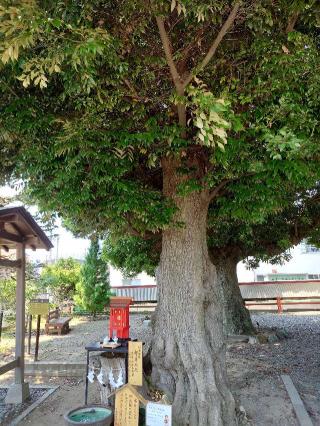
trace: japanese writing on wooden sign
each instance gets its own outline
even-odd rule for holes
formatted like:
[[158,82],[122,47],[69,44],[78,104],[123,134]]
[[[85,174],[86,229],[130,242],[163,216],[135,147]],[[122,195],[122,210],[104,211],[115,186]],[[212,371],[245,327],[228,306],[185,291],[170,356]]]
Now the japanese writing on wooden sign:
[[48,315],[49,311],[49,300],[47,299],[33,299],[30,301],[29,308],[29,314],[34,315],[41,315],[45,316]]
[[146,410],[146,426],[172,426],[172,406],[170,405],[160,404],[156,403],[148,402]]
[[128,383],[132,385],[142,386],[143,382],[142,363],[142,342],[133,342],[129,341],[128,346]]
[[125,386],[116,393],[115,404],[115,419],[114,426],[139,426],[139,400],[135,392],[133,392],[130,386]]

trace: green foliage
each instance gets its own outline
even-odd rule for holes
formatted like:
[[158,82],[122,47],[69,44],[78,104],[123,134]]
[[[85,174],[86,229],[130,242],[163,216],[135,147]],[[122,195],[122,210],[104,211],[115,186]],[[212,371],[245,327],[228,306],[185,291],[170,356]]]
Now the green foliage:
[[211,206],[208,225],[208,244],[213,259],[221,253],[232,255],[239,260],[247,259],[247,264],[252,268],[257,267],[260,261],[268,262],[273,264],[282,263],[290,259],[290,254],[288,250],[293,246],[299,244],[304,238],[319,238],[320,232],[320,221],[319,184],[311,190],[304,191],[303,193],[296,194],[284,201],[285,208],[280,210],[277,214],[271,214],[262,221],[254,223],[249,220],[240,220],[236,218],[232,219],[228,216],[224,216],[223,211],[220,211],[217,203]]
[[59,304],[67,300],[73,300],[76,288],[80,278],[81,263],[71,257],[64,259],[60,259],[55,263],[46,265],[41,272],[40,281],[42,288],[49,291],[52,295],[55,303]]
[[144,239],[133,236],[114,236],[108,235],[104,241],[103,246],[102,256],[105,261],[110,263],[117,268],[127,277],[133,277],[143,271],[152,276],[155,274],[155,269],[159,261],[159,255],[161,248],[161,241],[156,235],[152,238]]
[[[260,262],[268,262],[272,264],[280,264],[291,259],[290,248],[306,238],[312,244],[319,246],[320,236],[320,213],[319,192],[319,186],[299,194],[294,195],[291,199],[286,201],[287,207],[276,214],[269,214],[263,221],[252,222],[252,218],[242,220],[224,215],[224,209],[219,209],[219,203],[212,203],[209,210],[207,238],[209,251],[213,264],[217,258],[226,257],[231,257],[236,261],[244,260],[249,268],[257,268]],[[106,258],[116,267],[122,270],[125,275],[132,276],[144,271],[151,275],[155,275],[155,270],[160,260],[161,248],[161,233],[148,239],[126,236],[114,238],[109,235],[105,242],[104,251]]]
[[[16,277],[15,270],[7,269],[2,277],[0,277],[0,308],[13,310],[15,310],[16,304]],[[41,292],[41,288],[39,284],[39,278],[36,270],[36,266],[32,263],[28,262],[26,264],[26,281],[25,279],[26,291],[25,296],[27,305],[30,300],[36,296]]]
[[12,278],[1,278],[0,281],[0,305],[2,309],[14,309],[15,307],[16,293],[16,281],[13,276]]
[[[312,185],[318,178],[317,156],[319,151],[319,69],[318,32],[314,29],[318,18],[316,2],[285,2],[259,1],[249,7],[243,7],[236,22],[236,32],[222,41],[213,58],[205,68],[198,67],[230,11],[230,2],[159,1],[150,6],[138,0],[121,3],[95,1],[59,3],[19,1],[14,4],[3,2],[0,15],[0,48],[2,59],[0,94],[1,100],[1,125],[7,136],[1,151],[2,161],[0,174],[20,176],[27,182],[30,195],[39,204],[42,210],[59,212],[69,227],[82,234],[111,229],[116,232],[139,233],[159,232],[170,224],[175,208],[162,194],[162,158],[177,156],[187,177],[182,195],[207,186],[213,189],[226,180],[228,191],[233,192],[233,204],[228,197],[220,201],[229,215],[241,218],[251,216],[255,222],[283,208],[282,195],[275,190],[281,186],[296,192]],[[159,40],[159,34],[155,19],[156,14],[163,16],[170,34],[174,60],[182,73],[195,75],[182,96],[175,90]],[[187,118],[186,135],[182,137],[177,118],[177,108],[181,103],[185,105]],[[286,33],[287,24],[295,13],[300,13],[293,32]],[[247,208],[251,203],[258,207],[252,211]]]
[[[220,149],[225,150],[224,146],[227,142],[227,130],[231,128],[231,123],[225,119],[230,115],[230,102],[226,102],[224,98],[218,99],[214,97],[213,93],[208,90],[207,86],[198,79],[194,77],[194,81],[199,85],[195,88],[192,84],[188,89],[188,94],[190,98],[190,106],[193,113],[195,126],[199,129],[197,136],[198,142],[201,145],[214,147],[216,144]],[[189,122],[193,121],[190,117]]]
[[107,263],[102,258],[100,251],[99,243],[98,239],[92,239],[90,247],[84,263],[81,269],[81,278],[76,287],[75,301],[80,307],[94,314],[103,311],[106,306],[109,302],[110,294],[109,271]]

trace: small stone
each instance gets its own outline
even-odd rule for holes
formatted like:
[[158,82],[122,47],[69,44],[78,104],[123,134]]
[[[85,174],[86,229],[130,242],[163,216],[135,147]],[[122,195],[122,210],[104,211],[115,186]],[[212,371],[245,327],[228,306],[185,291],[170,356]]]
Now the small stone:
[[276,334],[277,337],[281,340],[287,339],[289,337],[288,333],[284,330],[277,330],[275,334]]
[[258,337],[258,341],[263,344],[266,343],[268,343],[268,338],[267,336],[263,334],[259,334]]
[[275,343],[279,341],[279,339],[276,334],[273,334],[269,335],[268,339],[268,343]]
[[[252,345],[253,345],[258,343],[258,340],[256,336],[249,336],[248,343]],[[240,407],[239,410],[241,407],[240,405]]]

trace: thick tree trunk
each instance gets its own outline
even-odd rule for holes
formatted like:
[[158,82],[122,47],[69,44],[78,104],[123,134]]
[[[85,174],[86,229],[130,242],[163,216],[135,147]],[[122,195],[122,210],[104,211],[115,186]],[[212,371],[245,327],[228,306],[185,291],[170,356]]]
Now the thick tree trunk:
[[216,254],[210,258],[214,263],[216,267],[219,286],[222,301],[223,311],[223,326],[225,334],[251,334],[255,332],[251,319],[249,311],[246,309],[245,304],[240,291],[237,275],[237,269],[238,257],[229,254],[223,255],[218,255]]
[[173,416],[176,425],[204,426],[223,425],[231,426],[235,424],[235,404],[227,384],[225,361],[225,348],[222,327],[222,320],[218,290],[212,287],[212,283],[216,282],[216,271],[209,258],[206,240],[206,224],[209,196],[207,191],[194,192],[185,197],[176,197],[176,187],[180,183],[180,178],[168,161],[163,167],[164,173],[164,194],[172,197],[178,208],[175,219],[181,226],[163,231],[162,252],[157,275],[159,298],[155,320],[154,339],[151,358],[153,367],[152,374],[154,383],[173,399]]

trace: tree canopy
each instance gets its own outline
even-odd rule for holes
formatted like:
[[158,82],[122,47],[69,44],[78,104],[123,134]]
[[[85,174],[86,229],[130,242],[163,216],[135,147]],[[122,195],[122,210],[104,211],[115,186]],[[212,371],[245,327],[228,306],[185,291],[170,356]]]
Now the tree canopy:
[[[269,209],[275,209],[281,198],[274,189],[279,188],[285,179],[304,186],[307,179],[313,181],[318,152],[318,127],[319,57],[317,45],[318,34],[314,26],[317,18],[314,2],[300,4],[296,2],[257,2],[243,9],[237,1],[232,8],[227,0],[211,3],[194,2],[158,2],[150,7],[143,2],[133,1],[122,3],[90,1],[84,5],[75,1],[66,5],[19,1],[13,7],[9,1],[1,7],[0,27],[2,56],[1,83],[1,130],[9,135],[2,145],[3,167],[7,164],[9,172],[14,159],[16,173],[28,182],[31,193],[42,207],[59,212],[74,229],[86,233],[98,228],[103,231],[111,227],[135,233],[153,232],[168,225],[174,209],[171,200],[163,200],[161,159],[169,155],[179,155],[181,172],[196,169],[180,187],[182,195],[208,183],[214,197],[227,186],[232,188],[244,206],[253,192],[263,205],[259,214],[265,214],[267,197]],[[176,119],[181,103],[185,105],[185,124]],[[248,195],[240,179],[250,179],[252,186]],[[186,129],[183,136],[180,127],[186,124]],[[179,75],[179,79],[172,79],[171,73]]]

